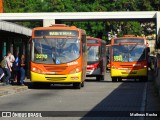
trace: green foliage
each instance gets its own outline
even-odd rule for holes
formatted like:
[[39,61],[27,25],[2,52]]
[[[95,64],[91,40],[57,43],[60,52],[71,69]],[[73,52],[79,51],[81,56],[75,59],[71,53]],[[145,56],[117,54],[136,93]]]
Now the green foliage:
[[[160,0],[3,0],[4,4],[4,12],[8,13],[35,12],[94,12],[119,11],[147,11],[160,10]],[[127,21],[129,22],[123,21],[118,22],[116,21],[104,21],[100,20],[102,21],[96,21],[76,22],[62,22],[70,25],[74,25],[81,28],[86,30],[87,31],[87,35],[95,37],[103,38],[104,39],[108,39],[107,36],[109,31],[112,31],[113,34],[117,32],[118,36],[122,36],[124,34],[134,34],[139,35],[143,33],[145,34],[149,34],[149,32],[145,29],[141,27],[141,23],[137,21]],[[22,25],[32,28],[38,26],[42,26],[42,22],[21,22]]]
[[130,21],[128,22],[124,22],[122,29],[122,31],[124,31],[123,35],[124,34],[128,34],[137,35],[141,35],[143,30],[139,22],[134,21]]

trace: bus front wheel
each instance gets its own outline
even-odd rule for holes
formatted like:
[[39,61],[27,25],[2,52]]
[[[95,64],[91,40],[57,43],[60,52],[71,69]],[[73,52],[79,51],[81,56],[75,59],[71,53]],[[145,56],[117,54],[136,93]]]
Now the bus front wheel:
[[148,77],[143,77],[142,80],[142,82],[147,82],[148,81]]
[[81,83],[81,87],[84,87],[84,81]]
[[117,78],[116,77],[112,77],[112,82],[117,82]]
[[96,75],[96,80],[99,81],[103,81],[104,79],[104,75],[98,75],[97,77]]
[[120,76],[118,79],[118,82],[122,82],[122,78]]
[[73,83],[73,87],[76,89],[80,89],[81,87],[81,83]]

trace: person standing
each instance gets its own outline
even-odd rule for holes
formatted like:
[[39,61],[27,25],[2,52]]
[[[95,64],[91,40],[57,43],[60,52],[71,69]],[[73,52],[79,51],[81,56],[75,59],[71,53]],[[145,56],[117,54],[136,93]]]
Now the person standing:
[[12,53],[10,57],[9,57],[11,68],[13,67],[13,64],[15,60],[15,58],[13,54]]
[[13,64],[13,69],[14,81],[18,82],[16,83],[19,84],[20,84],[20,67],[19,62],[20,64],[19,60],[20,62],[20,57],[18,53],[15,59],[15,62]]
[[25,71],[26,65],[25,60],[25,56],[26,55],[22,54],[20,60],[20,65],[19,63],[20,67],[20,84],[23,85],[24,85],[25,75]]
[[3,68],[5,75],[4,85],[10,85],[11,83],[10,79],[12,70],[11,68],[10,59],[9,59],[11,56],[12,55],[11,52],[8,52],[6,57],[4,57],[4,58],[3,62],[4,60],[3,64]]
[[12,53],[10,57],[9,57],[11,69],[12,69],[11,76],[10,80],[11,79],[10,81],[13,83],[14,79],[14,75],[13,64],[15,60],[15,58],[13,54]]

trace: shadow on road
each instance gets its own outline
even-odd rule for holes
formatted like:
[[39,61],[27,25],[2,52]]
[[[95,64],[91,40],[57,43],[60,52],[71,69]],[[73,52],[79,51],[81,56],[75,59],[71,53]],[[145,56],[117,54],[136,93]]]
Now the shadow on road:
[[[144,82],[136,81],[136,82],[133,80],[125,80],[121,82],[121,83],[117,88],[108,95],[107,93],[106,96],[103,100],[98,103],[88,112],[80,119],[83,120],[92,120],[90,119],[99,120],[103,119],[112,120],[139,120],[143,118],[143,115],[142,117],[138,117],[132,116],[133,114],[140,113],[144,114],[145,112],[146,99],[147,91],[147,86],[148,82]],[[150,74],[149,77],[149,78],[152,78]],[[152,80],[150,79],[149,82],[152,82]],[[108,80],[106,83],[107,84]],[[96,82],[98,82],[97,80]],[[116,81],[115,83],[117,83]]]
[[[130,113],[135,113],[144,110],[143,106],[143,102],[144,100],[143,95],[145,88],[145,87],[147,83],[137,82],[130,82],[126,81],[128,82],[123,82],[112,92],[108,95],[106,93],[106,98],[105,98],[101,101],[85,115],[84,116],[81,120],[90,120],[90,117],[94,117],[93,118],[98,120],[102,117],[104,119],[103,117],[112,117],[108,120],[122,117],[129,117],[122,120],[132,120],[132,117],[130,117]],[[136,120],[140,119],[137,117],[136,117]]]
[[47,90],[50,89],[48,90],[53,89],[59,90],[58,89],[60,90],[65,89],[73,89],[78,90],[80,89],[75,89],[72,84],[47,84],[36,86],[35,87],[32,83],[28,83],[28,85],[27,83],[28,89],[36,89],[36,90],[40,89],[41,90],[42,89]]

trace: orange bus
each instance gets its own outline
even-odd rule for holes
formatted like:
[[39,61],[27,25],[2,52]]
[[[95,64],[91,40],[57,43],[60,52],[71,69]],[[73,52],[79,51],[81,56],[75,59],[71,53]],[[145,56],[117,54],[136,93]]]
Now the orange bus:
[[107,60],[106,64],[108,71],[110,68],[110,52],[111,44],[107,44],[109,45],[106,45],[106,56],[107,57],[106,60],[107,58],[106,62]]
[[147,77],[148,71],[148,47],[146,39],[142,37],[138,37],[131,35],[127,35],[122,37],[117,38],[113,38],[111,41],[111,77],[113,82],[118,81],[116,80],[121,81],[123,77],[124,78],[130,78],[139,79],[139,81],[147,81],[148,79],[148,75]]
[[96,80],[101,81],[99,80],[104,80],[106,71],[106,51],[105,53],[106,47],[106,43],[105,41],[101,39],[88,36],[87,39],[87,43],[88,57],[87,72],[87,77],[96,77]]
[[84,86],[84,81],[86,76],[87,60],[86,36],[87,35],[85,31],[74,26],[68,26],[64,24],[56,24],[49,27],[42,27],[34,28],[32,32],[31,49],[31,62],[30,67],[31,77],[31,81],[35,86],[39,85],[43,86],[43,85],[58,84],[73,84],[73,88],[74,87],[79,89]]

